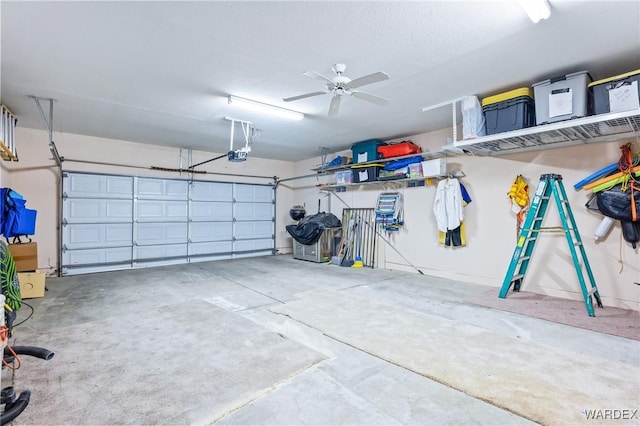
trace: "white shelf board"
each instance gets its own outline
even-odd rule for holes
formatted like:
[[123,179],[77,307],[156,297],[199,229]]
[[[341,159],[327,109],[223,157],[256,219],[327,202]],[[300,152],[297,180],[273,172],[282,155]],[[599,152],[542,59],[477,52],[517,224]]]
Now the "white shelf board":
[[640,109],[627,111],[603,114],[548,124],[480,137],[473,139],[454,142],[454,146],[481,155],[490,155],[494,156],[507,154],[568,146],[585,143],[608,142],[633,137],[640,135]]

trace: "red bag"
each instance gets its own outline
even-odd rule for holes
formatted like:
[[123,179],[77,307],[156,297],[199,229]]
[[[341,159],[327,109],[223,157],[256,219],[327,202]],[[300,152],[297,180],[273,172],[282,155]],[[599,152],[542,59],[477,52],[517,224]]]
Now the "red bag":
[[390,158],[394,157],[414,154],[422,152],[422,148],[409,140],[407,141],[401,141],[403,142],[388,145],[378,146],[377,150],[380,155],[384,158]]

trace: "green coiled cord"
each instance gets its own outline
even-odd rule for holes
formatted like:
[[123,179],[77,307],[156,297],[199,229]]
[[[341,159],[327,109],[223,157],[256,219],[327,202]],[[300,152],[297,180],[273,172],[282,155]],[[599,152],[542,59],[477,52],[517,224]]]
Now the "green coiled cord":
[[1,259],[0,268],[0,281],[2,288],[2,292],[6,298],[5,302],[14,312],[21,308],[22,301],[18,277],[14,260],[6,244],[2,241],[0,241],[0,255]]

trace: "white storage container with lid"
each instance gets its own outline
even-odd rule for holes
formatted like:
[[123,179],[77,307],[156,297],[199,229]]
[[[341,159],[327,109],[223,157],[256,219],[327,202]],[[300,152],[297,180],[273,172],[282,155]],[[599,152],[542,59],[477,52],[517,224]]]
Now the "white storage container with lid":
[[591,102],[587,86],[592,80],[590,75],[586,70],[561,76],[552,78],[536,83],[532,86],[534,90],[536,121],[536,125],[544,124],[576,118],[584,117],[590,114],[591,106]]

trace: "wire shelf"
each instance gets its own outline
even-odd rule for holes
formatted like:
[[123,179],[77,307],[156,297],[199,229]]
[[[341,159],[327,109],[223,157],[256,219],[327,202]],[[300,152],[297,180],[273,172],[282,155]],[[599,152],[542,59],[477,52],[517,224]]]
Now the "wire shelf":
[[622,112],[604,114],[544,125],[486,136],[470,140],[458,141],[454,143],[455,147],[470,151],[482,155],[500,155],[544,149],[548,149],[585,143],[591,143],[617,140],[637,136],[640,132],[640,109]]

